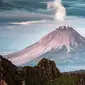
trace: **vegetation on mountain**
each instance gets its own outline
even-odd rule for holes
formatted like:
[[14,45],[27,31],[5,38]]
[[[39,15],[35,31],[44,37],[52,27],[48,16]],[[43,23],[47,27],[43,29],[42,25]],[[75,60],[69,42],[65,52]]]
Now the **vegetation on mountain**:
[[83,72],[81,71],[70,72],[60,73],[59,69],[56,66],[55,62],[44,58],[40,61],[39,62],[35,67],[25,66],[26,67],[21,67],[19,68],[14,65],[8,60],[4,58],[1,55],[0,57],[0,85],[85,85],[85,73],[84,69]]

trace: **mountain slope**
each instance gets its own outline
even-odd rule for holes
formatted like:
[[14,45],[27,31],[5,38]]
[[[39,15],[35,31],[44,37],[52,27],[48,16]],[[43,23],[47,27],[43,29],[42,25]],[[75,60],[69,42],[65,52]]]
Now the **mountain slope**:
[[18,67],[17,67],[10,62],[10,61],[4,58],[0,55],[0,85],[22,85],[23,78],[21,78],[21,75],[19,71],[18,72]]
[[33,45],[21,51],[7,55],[5,57],[10,60],[13,61],[11,62],[17,65],[22,65],[34,60],[44,57],[48,57],[48,58],[56,60],[57,59],[65,59],[70,57],[71,58],[75,57],[75,56],[79,57],[79,56],[84,54],[85,46],[85,38],[82,36],[71,27],[62,26],[58,28],[47,35],[45,36],[36,43]]
[[54,79],[55,78],[60,76],[60,72],[58,68],[56,66],[55,62],[44,58],[40,61],[39,62],[36,66],[32,67],[28,66],[23,67],[19,67],[19,68],[14,65],[8,60],[4,58],[0,55],[0,85],[44,85],[45,83],[49,81],[53,81]]

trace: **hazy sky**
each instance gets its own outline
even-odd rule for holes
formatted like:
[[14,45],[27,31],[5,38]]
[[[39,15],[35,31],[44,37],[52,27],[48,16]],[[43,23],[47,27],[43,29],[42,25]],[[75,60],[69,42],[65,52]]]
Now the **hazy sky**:
[[76,30],[82,35],[85,36],[85,0],[62,0],[62,5],[65,7],[66,11],[66,16],[64,21],[61,21],[55,20],[55,14],[56,12],[55,7],[49,8],[48,7],[49,2],[54,2],[54,0],[0,0],[0,53],[3,54],[7,54],[9,53],[18,51],[24,49],[24,48],[29,46],[33,44],[39,40],[39,39],[45,35],[58,27],[58,26],[63,25],[69,25],[73,27]]
[[66,16],[64,21],[59,21],[55,20],[55,15],[56,11],[54,6],[54,8],[48,8],[49,1],[50,3],[54,2],[54,0],[0,0],[0,53],[5,53],[14,52],[22,49],[36,42],[43,36],[53,30],[60,25],[69,25],[71,26],[78,31],[81,35],[85,36],[85,5],[85,1],[83,0],[62,0],[62,5],[65,7],[66,11]]
[[50,3],[54,2],[54,0],[0,0],[0,52],[3,53],[14,52],[22,49],[36,42],[43,36],[53,30],[60,25],[69,25],[73,27],[80,33],[85,36],[85,17],[85,1],[83,0],[62,0],[62,4],[65,8],[67,13],[64,21],[60,22],[56,20],[55,22],[55,15],[56,11],[55,8],[48,8],[49,1]]

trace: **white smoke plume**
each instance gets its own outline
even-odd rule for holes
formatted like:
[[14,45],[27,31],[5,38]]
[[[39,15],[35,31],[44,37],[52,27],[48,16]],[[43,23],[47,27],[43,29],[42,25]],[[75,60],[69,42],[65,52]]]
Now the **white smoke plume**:
[[66,15],[66,10],[64,6],[62,5],[62,1],[60,0],[56,0],[53,2],[49,2],[48,4],[48,8],[54,8],[56,12],[55,13],[55,20],[59,20],[60,21],[64,20],[64,18]]

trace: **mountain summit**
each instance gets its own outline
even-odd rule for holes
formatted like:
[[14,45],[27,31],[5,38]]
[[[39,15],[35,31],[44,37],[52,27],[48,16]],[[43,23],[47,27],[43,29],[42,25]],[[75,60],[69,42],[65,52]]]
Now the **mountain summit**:
[[22,50],[18,52],[17,52],[4,56],[8,59],[12,61],[12,63],[16,64],[17,65],[22,65],[34,60],[44,57],[49,58],[55,60],[55,59],[57,60],[68,58],[72,58],[76,56],[78,57],[84,54],[85,46],[85,38],[82,36],[71,27],[67,26],[60,26],[60,27],[56,29],[42,38],[36,43],[33,45]]
[[62,48],[64,45],[67,49],[67,53],[68,51],[69,53],[72,48],[72,46],[76,48],[77,46],[81,44],[85,44],[85,38],[83,37],[78,33],[71,27],[67,26],[69,27],[63,26],[62,26],[58,28],[52,32],[42,38],[39,42],[45,46],[47,46],[46,49],[46,50],[50,50],[58,48]]

